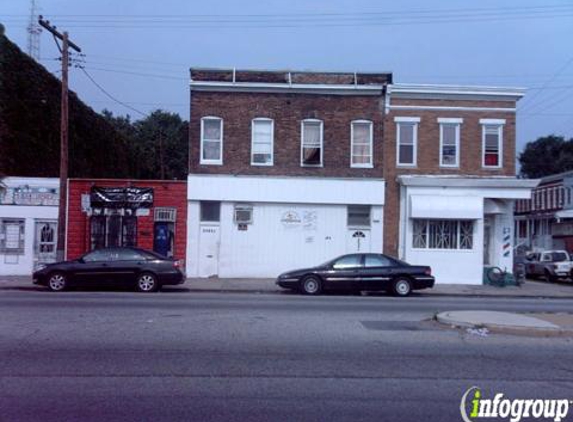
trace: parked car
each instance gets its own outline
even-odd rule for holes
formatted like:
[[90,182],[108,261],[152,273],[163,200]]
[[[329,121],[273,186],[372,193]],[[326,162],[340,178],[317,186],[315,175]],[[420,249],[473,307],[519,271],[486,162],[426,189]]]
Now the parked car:
[[296,270],[283,273],[276,280],[276,284],[284,288],[297,290],[309,295],[317,295],[326,290],[382,291],[388,291],[398,296],[407,296],[414,290],[434,287],[435,280],[431,273],[431,268],[427,266],[416,266],[382,254],[366,253],[368,254],[351,254],[340,256],[316,267]]
[[554,282],[563,279],[571,278],[571,275],[573,267],[570,256],[567,251],[561,250],[549,250],[547,251],[530,253],[526,256],[525,269],[527,276],[532,278],[543,277],[548,281]]
[[135,287],[140,292],[151,292],[159,290],[163,285],[172,285],[183,284],[185,277],[180,268],[180,262],[143,249],[127,247],[99,249],[86,254],[78,259],[50,264],[33,273],[34,284],[44,285],[53,291],[62,291],[72,285],[90,285],[106,281]]

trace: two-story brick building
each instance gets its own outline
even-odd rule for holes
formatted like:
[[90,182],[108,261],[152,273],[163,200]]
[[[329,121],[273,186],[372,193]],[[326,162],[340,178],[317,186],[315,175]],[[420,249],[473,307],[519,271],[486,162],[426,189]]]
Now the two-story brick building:
[[516,89],[392,84],[391,73],[330,73],[191,69],[190,164],[189,169],[187,271],[190,276],[253,277],[273,277],[283,270],[316,264],[340,254],[357,251],[385,252],[413,262],[432,265],[439,282],[479,283],[484,262],[511,268],[512,251],[505,246],[513,234],[512,206],[515,199],[528,197],[534,182],[515,179],[515,103],[524,93]]
[[533,250],[565,249],[573,253],[573,170],[563,173],[547,176],[540,179],[539,186],[534,189],[530,198],[517,201],[515,205],[515,232],[516,244]]

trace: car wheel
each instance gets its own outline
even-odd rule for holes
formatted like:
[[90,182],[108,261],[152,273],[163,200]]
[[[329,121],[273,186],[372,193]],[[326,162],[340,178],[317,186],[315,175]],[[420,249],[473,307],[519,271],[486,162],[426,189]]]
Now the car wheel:
[[411,293],[412,289],[411,283],[409,279],[402,277],[400,277],[394,281],[392,288],[394,295],[402,297],[408,296]]
[[157,291],[159,287],[159,282],[158,284],[157,278],[153,273],[146,272],[139,275],[137,279],[136,286],[137,290],[141,292],[153,292]]
[[322,289],[322,285],[321,281],[318,277],[314,276],[307,276],[302,280],[301,285],[301,289],[304,294],[311,295],[319,295]]
[[65,274],[60,272],[57,272],[50,274],[47,284],[50,290],[56,292],[65,290],[67,287],[67,278]]

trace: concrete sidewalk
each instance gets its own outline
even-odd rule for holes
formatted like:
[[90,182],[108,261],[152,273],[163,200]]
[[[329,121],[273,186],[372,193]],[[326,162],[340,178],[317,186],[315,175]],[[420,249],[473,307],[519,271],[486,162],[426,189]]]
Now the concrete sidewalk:
[[[486,285],[468,285],[438,284],[434,288],[416,291],[412,294],[416,296],[449,296],[472,297],[519,297],[552,298],[573,298],[573,283],[547,283],[528,280],[522,287],[511,286],[502,288]],[[211,278],[206,279],[190,278],[182,285],[167,288],[176,288],[191,292],[235,292],[258,293],[279,293],[285,291],[274,284],[274,279],[245,279]],[[0,290],[40,290],[45,288],[32,284],[31,276],[0,276]]]
[[557,314],[535,313],[522,314],[493,311],[481,311],[473,310],[471,311],[453,311],[443,312],[436,315],[436,321],[450,326],[481,330],[503,333],[529,335],[552,336],[573,336],[573,314]]

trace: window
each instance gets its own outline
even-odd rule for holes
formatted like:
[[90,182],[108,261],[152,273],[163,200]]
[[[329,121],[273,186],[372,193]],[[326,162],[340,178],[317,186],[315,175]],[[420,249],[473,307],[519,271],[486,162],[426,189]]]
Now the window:
[[220,222],[220,202],[216,201],[200,201],[200,222]]
[[336,260],[333,266],[334,269],[344,269],[357,268],[361,266],[360,261],[360,255],[349,255]]
[[222,158],[223,142],[223,120],[216,117],[205,117],[201,119],[201,133],[200,156],[201,154],[200,163],[203,164],[222,164],[223,162]]
[[473,221],[469,220],[435,220],[413,219],[413,248],[420,249],[456,249],[469,250],[473,248]]
[[157,222],[176,222],[176,213],[177,209],[176,208],[166,207],[156,207],[154,210],[154,221]]
[[7,254],[24,254],[25,228],[25,220],[21,219],[2,219],[0,222],[0,252]]
[[302,120],[301,137],[302,137],[301,146],[301,166],[322,166],[323,154],[323,122],[319,120]]
[[351,123],[351,167],[365,167],[369,168],[373,167],[373,124],[369,121],[355,121]]
[[482,166],[489,168],[502,168],[502,130],[505,120],[501,119],[480,119],[480,123],[482,124],[482,149],[483,151]]
[[83,261],[87,263],[88,262],[93,262],[110,261],[111,259],[111,253],[109,249],[102,249],[100,250],[96,250],[83,256]]
[[440,167],[459,167],[460,131],[461,124],[464,120],[460,119],[439,118],[438,121],[440,124]]
[[371,207],[368,205],[349,205],[347,209],[347,223],[349,227],[370,227],[370,211]]
[[393,266],[393,262],[389,259],[386,257],[382,255],[376,255],[369,254],[365,255],[365,266],[366,268],[373,267],[386,267]]
[[234,209],[234,222],[237,224],[252,224],[253,220],[253,207],[250,205],[236,205]]
[[147,258],[140,253],[134,250],[128,249],[121,249],[113,250],[113,248],[110,252],[111,260],[116,261],[131,261],[144,260]]
[[266,166],[273,166],[273,148],[274,126],[273,120],[264,118],[257,118],[252,121],[252,140],[251,161],[251,165]]
[[397,165],[402,166],[415,166],[417,162],[417,137],[419,118],[409,117],[396,117],[395,120],[397,126],[396,130],[397,134]]

